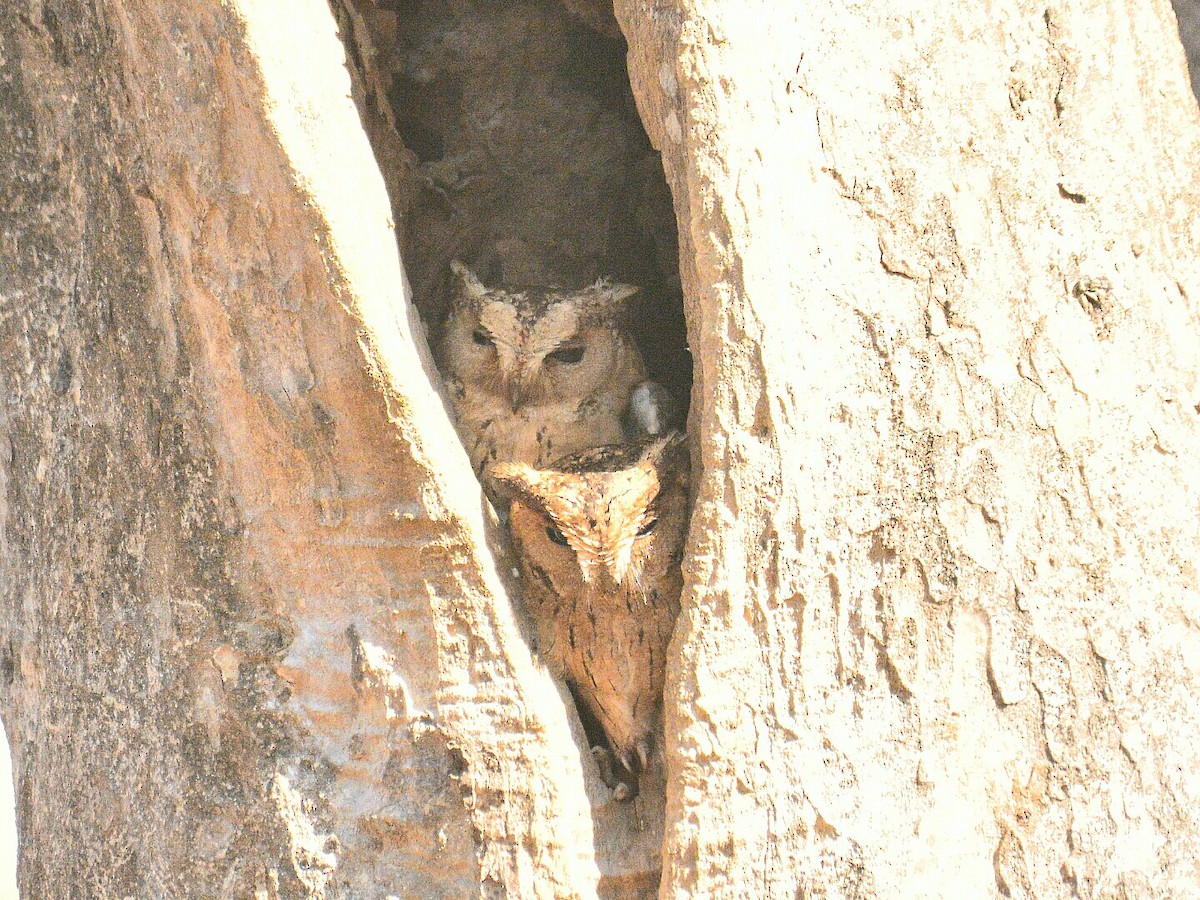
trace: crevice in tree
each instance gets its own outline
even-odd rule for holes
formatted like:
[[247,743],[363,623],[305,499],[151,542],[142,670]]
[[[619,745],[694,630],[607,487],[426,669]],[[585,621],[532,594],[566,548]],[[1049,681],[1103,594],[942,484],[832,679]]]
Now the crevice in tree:
[[[646,360],[649,376],[664,386],[686,414],[693,370],[686,342],[673,205],[658,153],[651,146],[636,110],[625,65],[626,47],[606,0],[331,0],[347,46],[359,106],[391,194],[401,252],[417,308],[434,343],[454,289],[451,260],[464,261],[485,284],[584,286],[604,276],[643,288],[631,302],[630,325]],[[645,828],[647,815],[660,818],[651,830],[661,835],[661,776],[632,803],[594,811],[599,857],[606,835]],[[600,889],[603,896],[652,896],[658,873],[641,879],[622,863],[608,870],[611,890]],[[639,842],[619,837],[610,843],[628,848]]]
[[462,0],[345,0],[374,45],[369,53],[354,45],[353,59],[375,61],[366,81],[385,93],[387,109],[408,156],[393,197],[402,252],[418,310],[433,335],[445,314],[452,283],[449,261],[461,258],[486,283],[584,285],[602,276],[641,286],[632,321],[652,374],[685,406],[691,388],[691,361],[686,347],[674,214],[659,155],[651,146],[636,111],[625,66],[625,41],[592,28],[556,0],[517,0],[508,3]]

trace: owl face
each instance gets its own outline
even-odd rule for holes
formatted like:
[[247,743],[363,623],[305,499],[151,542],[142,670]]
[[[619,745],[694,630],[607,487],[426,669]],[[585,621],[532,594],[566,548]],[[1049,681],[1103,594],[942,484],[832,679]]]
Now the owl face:
[[445,374],[473,388],[495,396],[515,412],[527,405],[539,405],[589,396],[626,364],[623,357],[635,352],[616,324],[622,302],[636,293],[638,288],[601,280],[579,291],[536,288],[516,290],[485,287],[466,266],[456,261],[451,265],[460,282],[442,338],[441,355]]
[[[581,708],[581,722],[605,782],[614,789],[614,799],[628,799],[650,758],[662,700],[667,655],[682,590],[680,559],[687,517],[688,461],[680,433],[625,444],[602,446],[565,457],[546,470],[515,462],[497,464],[488,472],[494,483],[511,495],[510,526],[524,581],[522,603],[532,623],[538,653],[549,669],[567,682]],[[590,727],[585,707],[599,729]]]
[[490,477],[513,493],[510,526],[530,569],[553,583],[553,591],[560,597],[575,597],[589,593],[612,595],[620,593],[644,594],[659,585],[672,567],[678,567],[686,522],[686,457],[681,434],[674,434],[623,446],[602,447],[574,455],[558,463],[554,470],[537,470],[520,463],[501,464],[492,468]]

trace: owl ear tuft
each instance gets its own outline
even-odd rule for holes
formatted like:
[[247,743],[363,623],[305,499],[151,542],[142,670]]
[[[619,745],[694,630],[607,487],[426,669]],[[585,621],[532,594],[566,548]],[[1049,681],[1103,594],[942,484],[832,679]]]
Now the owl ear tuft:
[[613,282],[606,277],[602,277],[584,291],[588,298],[595,302],[611,305],[617,304],[635,295],[641,291],[641,287],[622,283]]
[[555,487],[546,480],[555,474],[535,469],[524,463],[512,462],[501,462],[488,469],[486,475],[497,494],[507,500],[519,502],[545,516],[553,518],[550,509],[550,495],[555,494]]
[[487,471],[487,478],[495,484],[501,494],[509,498],[536,495],[536,487],[540,480],[541,473],[524,463],[510,462],[501,462],[490,467]]
[[471,301],[477,301],[483,299],[487,293],[487,289],[468,266],[456,259],[451,262],[450,267],[452,271],[459,280],[459,290],[462,297]]

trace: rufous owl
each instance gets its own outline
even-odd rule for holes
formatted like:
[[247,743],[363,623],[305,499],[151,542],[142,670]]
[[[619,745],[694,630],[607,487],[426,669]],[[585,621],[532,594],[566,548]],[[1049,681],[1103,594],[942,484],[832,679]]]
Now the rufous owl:
[[[522,463],[502,463],[491,468],[490,477],[511,499],[509,523],[522,574],[524,604],[541,660],[571,688],[583,719],[589,712],[602,728],[613,753],[631,776],[646,768],[660,719],[667,650],[679,608],[682,579],[680,564],[687,520],[688,457],[682,434],[673,434],[580,452],[541,469]],[[632,784],[605,776],[619,799],[631,795]]]

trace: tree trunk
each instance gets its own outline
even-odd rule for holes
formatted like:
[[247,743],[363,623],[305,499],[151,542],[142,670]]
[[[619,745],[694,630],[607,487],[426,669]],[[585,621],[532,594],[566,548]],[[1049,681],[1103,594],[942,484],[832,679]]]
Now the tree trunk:
[[[448,262],[414,234],[413,161],[396,139],[369,40],[376,7],[338,6],[353,82],[328,7],[314,1],[244,0],[187,6],[142,0],[50,0],[9,7],[0,29],[0,385],[1,710],[16,766],[21,888],[26,897],[568,897],[653,895],[661,841],[662,897],[1184,896],[1196,890],[1200,615],[1196,576],[1200,391],[1199,122],[1169,4],[870,6],[617,0],[634,94],[674,195],[687,328],[696,368],[690,422],[696,495],[666,699],[666,810],[652,784],[633,805],[607,801],[565,693],[529,654],[511,562],[451,427],[398,257],[392,216],[427,273]],[[602,5],[571,7],[606,28]]]
[[1199,131],[1169,4],[960,5],[811,6],[792,14],[771,3],[675,5],[619,2],[641,114],[663,156],[679,217],[682,273],[696,372],[692,427],[700,462],[675,669],[668,679],[670,773],[663,896],[1138,896],[1187,894],[1198,888],[1195,768],[1197,764],[1197,418],[1200,412],[1197,232]]
[[443,409],[419,326],[406,299],[383,183],[358,121],[330,12],[322,3],[123,4],[47,3],[26,16],[13,6],[4,26],[5,295],[0,346],[7,403],[3,420],[4,715],[17,771],[21,890],[28,896],[295,897],[570,895],[597,878],[580,761],[554,684],[530,663],[487,548],[479,490]]

